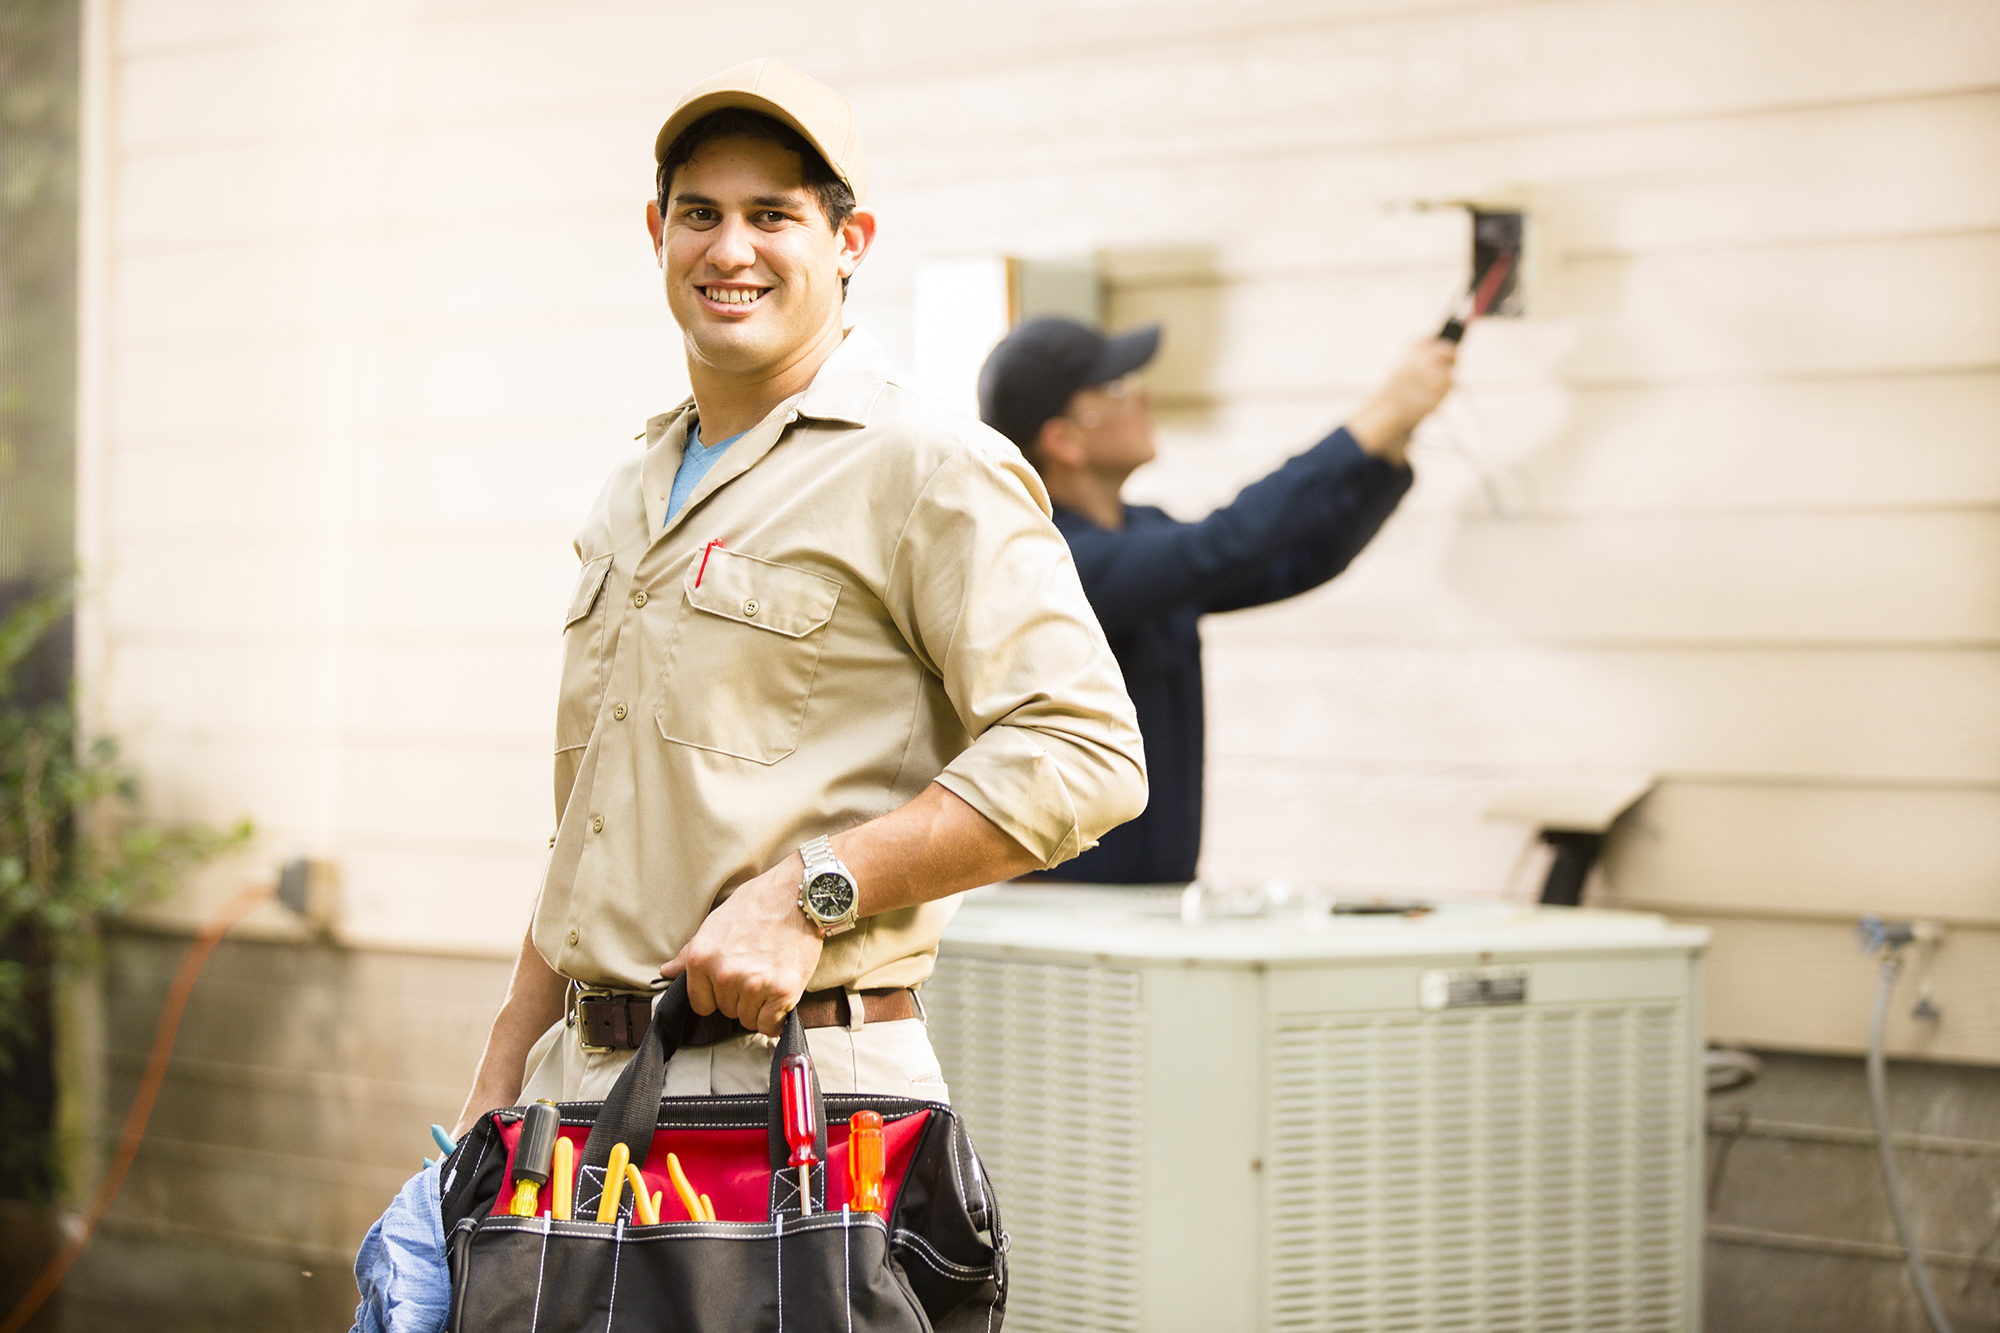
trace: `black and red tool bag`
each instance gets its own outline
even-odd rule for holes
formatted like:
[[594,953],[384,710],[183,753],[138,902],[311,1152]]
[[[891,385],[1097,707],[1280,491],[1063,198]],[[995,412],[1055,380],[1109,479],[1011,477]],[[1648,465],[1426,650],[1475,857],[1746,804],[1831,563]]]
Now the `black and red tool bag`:
[[[661,1098],[666,1062],[699,1025],[678,979],[660,1000],[648,1035],[604,1101],[560,1104],[560,1134],[577,1145],[573,1221],[550,1218],[550,1189],[542,1189],[538,1216],[512,1216],[507,1211],[523,1109],[490,1111],[464,1138],[443,1166],[443,1219],[452,1278],[451,1333],[649,1333],[653,1330],[877,1333],[998,1329],[1006,1296],[1005,1239],[995,1195],[960,1120],[945,1103],[864,1095],[824,1096],[813,1078],[818,1167],[809,1171],[810,1207],[803,1209],[780,1104],[780,1066],[785,1056],[808,1049],[796,1015],[790,1016],[773,1055],[770,1095]],[[883,1211],[847,1208],[847,1119],[861,1109],[881,1114],[884,1140]],[[597,1223],[607,1165],[618,1142],[663,1199],[658,1225],[640,1224],[629,1188],[622,1192],[616,1221]],[[696,1191],[708,1196],[716,1221],[689,1221],[669,1179],[666,1154],[673,1152]]]

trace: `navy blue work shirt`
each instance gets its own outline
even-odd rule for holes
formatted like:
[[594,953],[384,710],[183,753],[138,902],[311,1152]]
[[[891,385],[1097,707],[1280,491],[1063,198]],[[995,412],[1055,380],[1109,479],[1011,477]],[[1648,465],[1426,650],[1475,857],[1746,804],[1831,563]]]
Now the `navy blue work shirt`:
[[1410,469],[1368,455],[1344,427],[1241,492],[1233,502],[1195,523],[1180,522],[1156,507],[1125,506],[1125,527],[1113,531],[1058,505],[1053,519],[1070,544],[1083,586],[1124,675],[1144,740],[1151,798],[1141,816],[1110,831],[1096,847],[1049,872],[1049,878],[1120,884],[1184,882],[1195,877],[1203,813],[1204,715],[1199,617],[1274,602],[1314,589],[1340,573],[1380,528],[1412,483]]

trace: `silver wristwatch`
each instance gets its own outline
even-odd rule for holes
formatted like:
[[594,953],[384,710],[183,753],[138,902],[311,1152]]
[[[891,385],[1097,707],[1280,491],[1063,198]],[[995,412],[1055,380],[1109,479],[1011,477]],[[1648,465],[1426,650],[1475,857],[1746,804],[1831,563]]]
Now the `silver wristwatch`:
[[818,837],[800,847],[804,870],[798,905],[808,921],[817,927],[823,939],[839,933],[855,925],[858,903],[858,887],[851,871],[835,856],[828,837]]

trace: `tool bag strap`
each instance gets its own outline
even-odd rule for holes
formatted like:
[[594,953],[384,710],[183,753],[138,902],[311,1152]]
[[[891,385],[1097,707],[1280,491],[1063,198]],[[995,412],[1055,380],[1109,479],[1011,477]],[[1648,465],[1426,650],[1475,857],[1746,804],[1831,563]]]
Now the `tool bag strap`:
[[[691,1011],[685,974],[673,980],[655,1007],[650,1030],[608,1093],[586,1142],[579,1166],[587,1168],[607,1169],[614,1143],[625,1143],[632,1163],[644,1165],[652,1145],[668,1061],[695,1032],[706,1038],[716,1025]],[[793,1053],[808,1053],[804,1029],[795,1011],[787,1013],[772,1059],[769,1086],[769,1161],[775,1177],[786,1173],[791,1151],[784,1131],[780,1070],[783,1059]],[[811,1089],[817,1127],[816,1155],[822,1166],[827,1160],[826,1122],[822,1094],[815,1069]],[[824,1171],[814,1172],[816,1201],[823,1207]]]

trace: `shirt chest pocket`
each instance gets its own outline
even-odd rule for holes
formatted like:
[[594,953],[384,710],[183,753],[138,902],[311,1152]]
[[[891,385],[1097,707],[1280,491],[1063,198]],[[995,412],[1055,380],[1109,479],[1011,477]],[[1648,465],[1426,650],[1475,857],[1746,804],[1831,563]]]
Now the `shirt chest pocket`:
[[558,751],[587,743],[600,697],[604,630],[603,590],[613,565],[614,555],[606,554],[585,562],[564,618],[564,661],[563,684],[558,706],[556,744]]
[[684,586],[684,604],[670,632],[656,717],[663,739],[765,764],[775,763],[796,749],[840,587],[838,581],[798,568],[716,548],[708,552],[705,570],[699,557],[692,562]]

